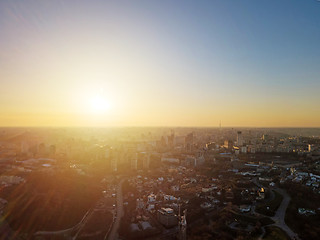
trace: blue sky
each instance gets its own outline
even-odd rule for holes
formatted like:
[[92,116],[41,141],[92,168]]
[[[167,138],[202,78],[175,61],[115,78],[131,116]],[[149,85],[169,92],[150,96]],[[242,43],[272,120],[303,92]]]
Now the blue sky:
[[[119,103],[117,116],[113,116],[113,124],[123,117],[130,118],[131,122],[120,121],[126,125],[148,124],[132,114],[144,116],[153,108],[157,109],[160,116],[169,115],[174,111],[177,115],[168,118],[167,122],[157,121],[161,117],[147,118],[151,125],[209,125],[218,123],[221,118],[227,125],[282,126],[319,126],[320,116],[316,109],[320,100],[318,96],[320,69],[320,49],[318,45],[320,41],[320,2],[313,0],[257,0],[182,1],[20,1],[0,1],[0,79],[2,86],[0,93],[0,104],[3,108],[3,114],[18,116],[22,111],[40,114],[49,107],[57,113],[72,112],[73,101],[69,99],[70,92],[77,92],[78,86],[106,89],[114,102]],[[243,116],[239,117],[239,109],[244,109]],[[95,76],[82,80],[80,76]],[[61,96],[61,102],[57,101],[55,95]]]

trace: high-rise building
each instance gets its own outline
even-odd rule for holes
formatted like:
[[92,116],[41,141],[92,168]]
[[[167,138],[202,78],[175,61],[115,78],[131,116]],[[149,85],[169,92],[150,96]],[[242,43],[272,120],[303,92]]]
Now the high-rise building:
[[237,133],[237,146],[239,146],[239,147],[243,145],[243,142],[242,133],[243,132],[239,131]]
[[111,161],[111,169],[113,172],[117,172],[117,158],[112,158]]
[[131,165],[131,169],[133,170],[137,170],[138,168],[138,163],[137,154],[133,154],[132,156],[131,154],[131,160],[130,161]]
[[185,147],[187,151],[192,151],[193,149],[194,137],[193,133],[189,133],[185,138]]
[[29,146],[27,142],[26,141],[22,141],[21,144],[21,153],[27,153],[29,150]]
[[143,156],[143,169],[149,169],[150,161],[150,154],[146,153],[144,153]]
[[168,138],[168,147],[171,149],[175,148],[174,147],[174,143],[175,137],[174,132],[175,131],[171,130],[171,135],[170,135],[166,138]]
[[109,160],[111,169],[111,171],[116,172],[117,172],[118,168],[118,162],[119,154],[117,150],[112,148],[107,148],[105,155]]

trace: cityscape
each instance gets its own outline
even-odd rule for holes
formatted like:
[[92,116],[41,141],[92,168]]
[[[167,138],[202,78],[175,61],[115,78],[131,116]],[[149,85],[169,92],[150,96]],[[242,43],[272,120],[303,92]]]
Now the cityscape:
[[[265,239],[315,239],[319,238],[320,188],[320,129],[284,129],[228,128],[121,128],[117,129],[67,128],[32,128],[28,129],[14,128],[1,128],[1,213],[2,217],[1,234],[8,239]],[[294,131],[299,135],[291,135]]]
[[0,240],[229,240],[320,240],[320,78],[320,2],[313,0],[271,0],[267,1],[245,0],[160,0],[0,0]]

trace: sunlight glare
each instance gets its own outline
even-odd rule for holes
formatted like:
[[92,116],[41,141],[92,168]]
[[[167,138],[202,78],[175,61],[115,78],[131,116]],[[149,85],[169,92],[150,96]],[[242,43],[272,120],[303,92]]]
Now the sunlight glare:
[[100,114],[105,113],[110,109],[110,104],[107,100],[107,99],[100,95],[98,95],[91,98],[90,103],[90,108],[92,111],[92,112]]

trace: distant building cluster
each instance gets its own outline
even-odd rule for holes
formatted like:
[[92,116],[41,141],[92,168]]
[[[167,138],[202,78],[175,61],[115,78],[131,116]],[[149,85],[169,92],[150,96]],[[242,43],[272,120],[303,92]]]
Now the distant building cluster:
[[[204,129],[178,129],[161,129],[144,131],[133,129],[134,133],[129,134],[125,131],[106,138],[106,134],[82,130],[86,133],[78,133],[62,131],[49,136],[43,132],[25,132],[21,134],[3,134],[0,139],[0,163],[1,167],[0,184],[2,189],[9,190],[25,186],[30,179],[40,173],[49,177],[66,173],[84,179],[99,179],[95,184],[102,192],[101,197],[94,207],[95,215],[110,213],[107,218],[111,225],[102,231],[106,234],[112,228],[112,224],[117,221],[119,204],[118,198],[120,182],[124,182],[122,188],[124,217],[122,219],[122,230],[133,238],[138,239],[159,236],[171,238],[185,239],[192,230],[188,226],[196,223],[205,216],[223,215],[216,226],[224,226],[239,233],[251,234],[259,226],[240,220],[248,216],[256,222],[260,221],[259,214],[272,215],[278,210],[269,203],[279,195],[280,189],[292,184],[308,191],[315,196],[320,196],[320,137],[294,135],[266,129],[240,129],[226,128]],[[294,211],[297,217],[309,217],[318,214],[320,206],[298,202]],[[0,195],[0,212],[4,214],[11,202]],[[83,236],[90,233],[92,227],[98,224],[90,223]]]

